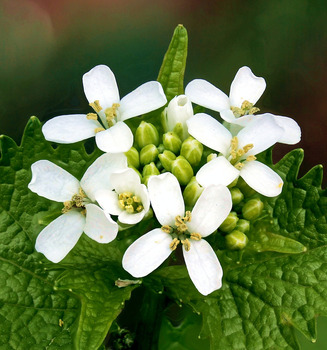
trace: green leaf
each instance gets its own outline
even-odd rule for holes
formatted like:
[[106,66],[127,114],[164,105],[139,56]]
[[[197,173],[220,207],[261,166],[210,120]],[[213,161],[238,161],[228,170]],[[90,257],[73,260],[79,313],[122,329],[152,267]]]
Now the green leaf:
[[159,73],[157,80],[161,83],[167,98],[168,102],[177,95],[184,94],[184,89],[183,85],[184,81],[184,76],[186,64],[188,42],[187,31],[182,25],[178,25],[175,30],[170,44],[168,49],[166,53],[161,67]]
[[[327,228],[326,224],[327,210],[327,200],[326,191],[321,190],[322,170],[320,166],[315,167],[300,179],[297,179],[298,170],[303,158],[303,150],[294,150],[288,154],[277,164],[273,168],[281,175],[285,182],[282,194],[275,198],[260,197],[265,204],[265,217],[257,222],[249,236],[267,250],[278,247],[278,252],[257,252],[251,245],[241,253],[224,250],[217,251],[224,272],[223,287],[205,298],[195,290],[184,266],[171,266],[160,270],[152,276],[154,285],[158,290],[160,281],[173,299],[189,305],[202,314],[203,320],[202,336],[210,338],[210,348],[215,350],[234,349],[260,350],[267,349],[300,349],[295,334],[295,329],[299,330],[310,342],[317,339],[316,324],[317,316],[327,316]],[[220,241],[219,237],[208,237],[215,248]],[[265,238],[260,237],[260,232],[265,234]],[[255,238],[257,228],[259,235]],[[270,243],[266,238],[273,239]],[[303,246],[307,249],[304,253]],[[270,159],[268,154],[266,160]]]
[[[30,164],[41,159],[47,159],[66,169],[80,180],[87,167],[102,153],[97,150],[90,154],[86,152],[84,144],[62,145],[54,148],[43,137],[40,123],[37,118],[32,117],[26,127],[21,146],[17,146],[9,137],[1,136],[0,141],[1,152],[0,167],[0,311],[0,347],[4,346],[8,349],[72,349],[72,338],[78,349],[97,349],[103,341],[112,321],[116,318],[122,307],[122,303],[129,298],[131,287],[120,289],[114,286],[115,279],[130,277],[121,269],[121,259],[128,241],[123,239],[124,235],[110,244],[101,245],[93,241],[83,234],[77,245],[60,264],[52,264],[34,249],[35,239],[44,226],[39,224],[62,209],[62,204],[53,202],[38,196],[30,191],[27,186],[31,179]],[[63,274],[64,270],[73,266],[76,271],[67,271]],[[97,331],[89,332],[98,321]],[[96,310],[99,318],[95,317],[92,310]],[[123,233],[128,236],[128,230]]]

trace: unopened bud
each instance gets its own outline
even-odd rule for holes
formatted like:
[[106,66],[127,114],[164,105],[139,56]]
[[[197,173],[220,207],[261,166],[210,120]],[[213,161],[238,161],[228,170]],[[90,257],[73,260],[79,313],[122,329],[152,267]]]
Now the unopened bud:
[[203,191],[203,187],[196,181],[196,177],[192,177],[191,181],[189,182],[184,190],[183,195],[184,201],[186,206],[193,207],[201,194]]
[[203,152],[203,145],[197,140],[192,137],[188,137],[182,144],[180,154],[187,159],[189,163],[193,166],[195,166],[199,164],[200,163]]
[[207,158],[207,162],[209,162],[214,159],[217,158],[217,154],[216,153],[212,153],[208,155]]
[[158,132],[156,128],[153,124],[142,121],[139,126],[136,130],[135,137],[136,142],[139,148],[143,148],[147,145],[152,144],[156,146],[158,146],[159,142],[159,136]]
[[156,160],[159,152],[158,151],[157,147],[153,144],[149,144],[142,148],[140,152],[140,163],[143,165],[148,164]]
[[237,185],[236,185],[242,192],[245,197],[249,197],[255,194],[257,192],[249,186],[240,176],[238,179]]
[[194,175],[192,166],[189,163],[183,156],[178,156],[172,163],[171,171],[176,177],[181,185],[187,185],[193,176]]
[[152,163],[145,165],[143,169],[142,174],[143,177],[151,175],[159,175],[160,173],[156,166],[154,162],[150,162]]
[[224,231],[222,232],[228,233],[234,230],[236,226],[239,219],[236,212],[230,212],[226,219],[223,222],[219,227],[219,230]]
[[236,230],[233,231],[225,237],[226,239],[226,243],[228,248],[234,250],[239,250],[244,249],[248,242],[248,238],[247,237],[243,232]]
[[165,148],[166,149],[176,154],[180,151],[181,146],[182,142],[180,138],[178,137],[176,133],[172,132],[168,132],[163,135],[163,144]]
[[164,152],[158,155],[159,158],[162,165],[167,171],[171,171],[172,163],[176,158],[175,154],[173,152],[166,150]]
[[250,223],[249,221],[244,219],[240,219],[237,223],[236,227],[235,229],[237,230],[245,233],[249,231],[250,229]]
[[244,196],[240,189],[236,187],[234,187],[230,189],[232,200],[233,205],[236,205],[240,203],[244,198]]
[[139,152],[135,149],[137,148],[131,147],[129,151],[125,152],[125,154],[127,158],[128,165],[133,167],[137,169],[138,168],[140,164],[139,157]]
[[247,202],[244,205],[242,209],[242,213],[244,218],[247,220],[253,220],[259,217],[261,214],[263,210],[264,205],[262,201],[259,199],[252,199]]

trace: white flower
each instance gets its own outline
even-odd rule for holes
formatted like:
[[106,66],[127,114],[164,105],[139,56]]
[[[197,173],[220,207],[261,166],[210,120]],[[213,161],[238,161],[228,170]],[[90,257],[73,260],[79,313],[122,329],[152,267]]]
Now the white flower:
[[270,115],[274,117],[276,122],[284,131],[277,142],[289,144],[294,144],[300,141],[301,135],[301,131],[299,125],[291,118],[269,114],[264,114],[253,116],[259,109],[254,106],[263,93],[266,87],[266,81],[261,77],[256,77],[249,67],[244,66],[238,70],[231,85],[229,97],[215,86],[204,80],[200,79],[196,79],[192,81],[186,86],[185,93],[193,102],[212,110],[220,112],[222,119],[232,124],[237,124],[240,128],[250,124],[253,120]]
[[200,293],[207,295],[221,287],[223,271],[214,250],[202,237],[207,237],[218,228],[228,215],[232,207],[231,194],[225,186],[211,186],[203,190],[191,213],[186,212],[180,186],[175,176],[170,173],[167,173],[151,177],[148,184],[150,200],[157,219],[163,227],[152,230],[135,241],[126,251],[123,258],[123,268],[135,277],[144,277],[160,266],[181,241],[183,248],[183,254],[188,272],[193,283]]
[[230,185],[239,175],[244,179],[247,184],[259,193],[269,197],[273,197],[279,195],[282,190],[283,182],[279,175],[267,166],[255,160],[255,155],[265,150],[276,143],[283,133],[283,129],[277,124],[272,116],[268,116],[259,119],[253,122],[248,126],[244,128],[234,137],[225,127],[216,120],[207,114],[201,113],[194,116],[188,120],[188,130],[191,135],[206,146],[216,151],[221,152],[222,156],[213,159],[203,166],[198,172],[196,176],[197,181],[204,187],[214,184]]
[[42,253],[51,261],[56,263],[62,260],[70,251],[73,248],[84,231],[90,238],[100,243],[108,243],[115,239],[118,231],[118,227],[117,223],[113,221],[109,215],[98,206],[92,203],[95,199],[95,194],[101,189],[113,189],[110,180],[110,176],[114,171],[118,171],[127,168],[127,160],[125,154],[111,154],[107,153],[98,158],[86,171],[80,182],[72,175],[63,169],[48,160],[41,160],[32,164],[32,179],[28,186],[30,190],[45,198],[55,201],[64,203],[63,214],[56,219],[41,231],[37,238],[35,247],[37,251]]
[[132,169],[129,168],[121,172],[111,174],[110,181],[115,191],[105,190],[99,191],[96,195],[96,200],[105,211],[112,215],[117,215],[119,222],[132,225],[140,222],[148,211],[150,206],[150,202],[146,186],[141,183],[139,175]]
[[[133,135],[130,129],[124,121],[162,107],[167,101],[160,82],[153,81],[145,83],[130,93],[120,100],[119,93],[114,74],[109,67],[102,65],[98,65],[83,76],[83,85],[85,94],[90,104],[97,114],[94,113],[73,115],[65,115],[56,117],[45,123],[42,129],[44,135],[47,140],[59,143],[72,143],[86,139],[95,136],[97,145],[103,152],[117,153],[129,151],[133,143]],[[98,120],[98,116],[102,124]]]
[[187,131],[187,127],[186,122],[192,115],[193,117],[193,111],[192,104],[189,98],[185,95],[180,95],[174,97],[169,103],[167,107],[164,111],[164,122],[166,131],[175,131],[175,128],[180,128],[182,140],[185,140],[189,135]]

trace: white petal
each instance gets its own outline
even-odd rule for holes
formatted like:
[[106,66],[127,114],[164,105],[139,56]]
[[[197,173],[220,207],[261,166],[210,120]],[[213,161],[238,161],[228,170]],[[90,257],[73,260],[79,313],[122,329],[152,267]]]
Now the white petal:
[[125,169],[125,170],[111,174],[111,176],[110,180],[113,187],[118,194],[125,192],[130,192],[134,193],[137,186],[141,185],[140,177],[139,176],[133,169],[129,168]]
[[183,246],[183,252],[184,258],[189,275],[191,279],[195,286],[202,295],[207,295],[214,291],[222,287],[222,281],[223,271],[218,259],[215,253],[210,245],[203,239],[199,241],[191,241],[191,247],[189,251],[185,251]]
[[66,144],[73,143],[93,137],[96,134],[95,129],[102,126],[99,122],[95,120],[90,120],[86,118],[86,115],[63,115],[51,119],[44,124],[42,128],[42,131],[46,140],[54,142]]
[[286,144],[294,144],[298,143],[301,139],[301,130],[299,126],[296,122],[296,121],[291,118],[282,116],[274,116],[274,118],[276,122],[283,130],[284,131],[281,137],[279,138],[278,142]]
[[103,209],[106,212],[112,215],[118,215],[122,213],[124,211],[120,207],[118,203],[118,195],[115,191],[104,189],[96,192],[95,197],[96,200]]
[[219,89],[210,83],[205,80],[199,79],[195,79],[188,84],[185,89],[185,94],[190,98],[192,102],[210,109],[216,111],[221,111],[225,109],[229,109],[230,107],[229,99],[227,95]]
[[223,156],[218,156],[220,157],[215,158],[201,167],[196,175],[196,179],[201,186],[206,187],[210,185],[222,185],[227,186],[236,179],[239,175],[239,171]]
[[279,175],[270,168],[262,163],[255,161],[246,162],[246,163],[240,172],[240,175],[249,186],[259,193],[265,196],[270,197],[274,197],[280,194],[282,190],[283,181]]
[[57,263],[65,257],[76,244],[82,234],[85,223],[85,217],[78,211],[71,210],[71,211],[60,216],[43,229],[36,239],[35,249],[39,252],[44,254],[48,260]]
[[126,156],[122,153],[117,153],[113,154],[107,153],[109,154],[104,154],[98,158],[92,164],[87,170],[84,175],[81,181],[81,186],[90,199],[93,201],[95,200],[95,195],[97,191],[104,189],[112,190],[113,188],[110,182],[110,176],[113,172],[122,170],[127,168],[127,160]]
[[267,149],[271,146],[275,144],[279,139],[283,133],[283,129],[277,124],[272,116],[268,115],[261,115],[265,117],[254,119],[248,126],[244,128],[239,132],[237,136],[238,140],[238,147],[241,148],[248,144],[252,144],[255,146],[245,155],[255,155]]
[[84,229],[85,234],[91,238],[99,243],[108,243],[115,239],[117,235],[118,231],[118,227],[117,223],[112,220],[110,216],[104,212],[101,208],[94,204],[88,204],[84,207],[86,207],[86,223]]
[[93,103],[94,101],[99,100],[101,106],[104,110],[109,107],[112,107],[112,103],[119,103],[119,93],[115,77],[113,73],[110,68],[104,65],[98,65],[85,74],[83,76],[83,85],[85,94],[87,99],[89,103]]
[[127,95],[120,101],[119,116],[118,115],[119,120],[123,121],[130,118],[144,114],[157,109],[161,107],[166,104],[167,100],[161,85],[160,83],[155,81],[151,81],[144,84],[140,86],[136,89]]
[[232,201],[230,192],[226,186],[220,185],[212,185],[204,189],[204,190],[197,201],[192,211],[191,216],[191,221],[187,224],[190,232],[193,232],[201,234],[201,236],[205,237],[209,235],[217,229],[226,218],[230,212],[232,208]]
[[255,76],[249,67],[244,66],[238,70],[232,83],[229,96],[230,100],[231,106],[236,107],[241,107],[242,103],[246,100],[253,104],[257,102],[263,93],[266,87],[266,83],[264,78]]
[[234,115],[232,111],[233,110],[227,109],[220,112],[220,114],[221,118],[229,123],[233,123],[232,124],[237,122],[237,118]]
[[186,120],[193,116],[193,111],[192,104],[189,98],[185,95],[180,95],[174,97],[169,103],[167,109],[166,107],[165,113],[167,124],[167,131],[173,131],[173,130],[177,123],[182,124],[183,128],[183,139],[185,139],[189,136],[187,129]]
[[208,147],[221,153],[226,154],[230,146],[232,136],[230,132],[220,123],[212,117],[204,113],[199,113],[187,120],[188,130],[189,134]]
[[141,212],[137,213],[129,213],[125,211],[122,211],[118,218],[119,221],[126,224],[134,225],[142,220],[145,214],[145,212],[143,209]]
[[31,168],[32,172],[32,177],[31,181],[28,186],[29,189],[34,192],[41,196],[54,201],[60,202],[64,202],[70,200],[74,194],[78,193],[80,185],[78,180],[72,175],[60,167],[51,162],[47,160],[41,160],[32,164]]
[[162,264],[168,257],[171,253],[171,250],[169,246],[172,240],[171,236],[160,229],[155,229],[137,239],[132,245],[131,244],[124,254],[122,262],[123,268],[133,276],[137,278],[146,276]]
[[132,147],[133,143],[133,136],[132,132],[128,126],[123,122],[117,122],[115,125],[104,131],[96,133],[96,142],[99,149],[105,152],[116,153],[126,152]]
[[150,199],[151,204],[157,218],[157,219],[161,225],[173,225],[175,222],[175,217],[179,215],[184,216],[185,212],[185,208],[180,186],[178,181],[175,176],[170,173],[166,173],[159,175],[150,177],[148,183],[148,187]]

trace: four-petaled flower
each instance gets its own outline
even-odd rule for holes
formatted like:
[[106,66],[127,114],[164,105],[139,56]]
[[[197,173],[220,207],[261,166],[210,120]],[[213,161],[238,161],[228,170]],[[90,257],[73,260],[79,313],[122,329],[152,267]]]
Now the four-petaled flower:
[[234,130],[238,131],[242,128],[250,124],[255,120],[271,116],[275,119],[275,121],[283,130],[277,142],[288,144],[294,144],[299,142],[301,137],[301,131],[299,125],[291,118],[282,116],[278,116],[267,113],[258,115],[253,115],[260,110],[254,106],[264,92],[266,85],[264,78],[255,76],[249,67],[244,66],[238,70],[231,85],[229,97],[219,89],[210,83],[202,79],[195,79],[188,84],[185,89],[185,94],[189,97],[192,102],[218,112],[224,120],[232,124],[231,129],[234,135]]
[[132,169],[129,168],[121,172],[113,173],[110,178],[110,181],[114,191],[106,190],[99,191],[96,195],[96,200],[105,211],[112,215],[117,215],[119,222],[132,225],[140,222],[148,211],[150,206],[150,202],[146,186],[141,183],[139,175]]
[[218,228],[228,215],[232,207],[231,195],[228,189],[221,185],[213,185],[205,188],[191,212],[186,212],[180,186],[175,176],[170,173],[167,173],[151,177],[148,184],[150,200],[157,219],[162,227],[150,231],[135,241],[126,251],[123,258],[123,268],[136,278],[146,276],[162,264],[180,242],[183,246],[183,254],[188,272],[193,283],[200,293],[207,295],[221,287],[223,271],[216,254],[209,244],[202,238],[210,235]]
[[227,186],[240,176],[244,179],[247,184],[259,193],[269,197],[273,197],[279,195],[282,190],[283,182],[279,175],[270,168],[262,163],[255,160],[255,155],[265,150],[276,143],[283,131],[281,127],[277,125],[274,119],[269,116],[255,121],[248,126],[244,128],[235,137],[222,124],[212,117],[203,113],[195,115],[187,121],[188,131],[192,136],[205,145],[216,151],[221,152],[222,156],[219,156],[210,161],[199,170],[196,176],[197,181],[204,187],[214,184],[222,184]]
[[118,231],[118,224],[111,219],[110,215],[103,210],[98,205],[94,204],[96,193],[105,189],[111,190],[112,186],[109,179],[111,174],[116,171],[120,171],[127,168],[127,160],[125,154],[105,154],[100,157],[89,167],[80,181],[63,169],[48,160],[41,160],[32,164],[32,179],[28,186],[30,190],[45,198],[55,201],[64,203],[63,214],[53,221],[41,231],[37,238],[35,247],[37,251],[42,253],[51,261],[56,263],[62,260],[70,251],[75,245],[84,231],[90,238],[100,243],[108,243],[115,239]]
[[[129,119],[157,109],[165,105],[167,101],[160,82],[154,81],[148,82],[142,85],[124,97],[120,100],[119,93],[114,74],[109,67],[102,65],[98,65],[83,76],[83,83],[84,91],[90,105],[96,113],[58,116],[45,123],[42,129],[44,135],[47,140],[59,143],[72,143],[86,139],[95,136],[98,148],[105,152],[115,153],[126,152],[132,147],[133,141],[133,135],[130,129],[124,121]],[[98,120],[99,116],[101,123]]]

